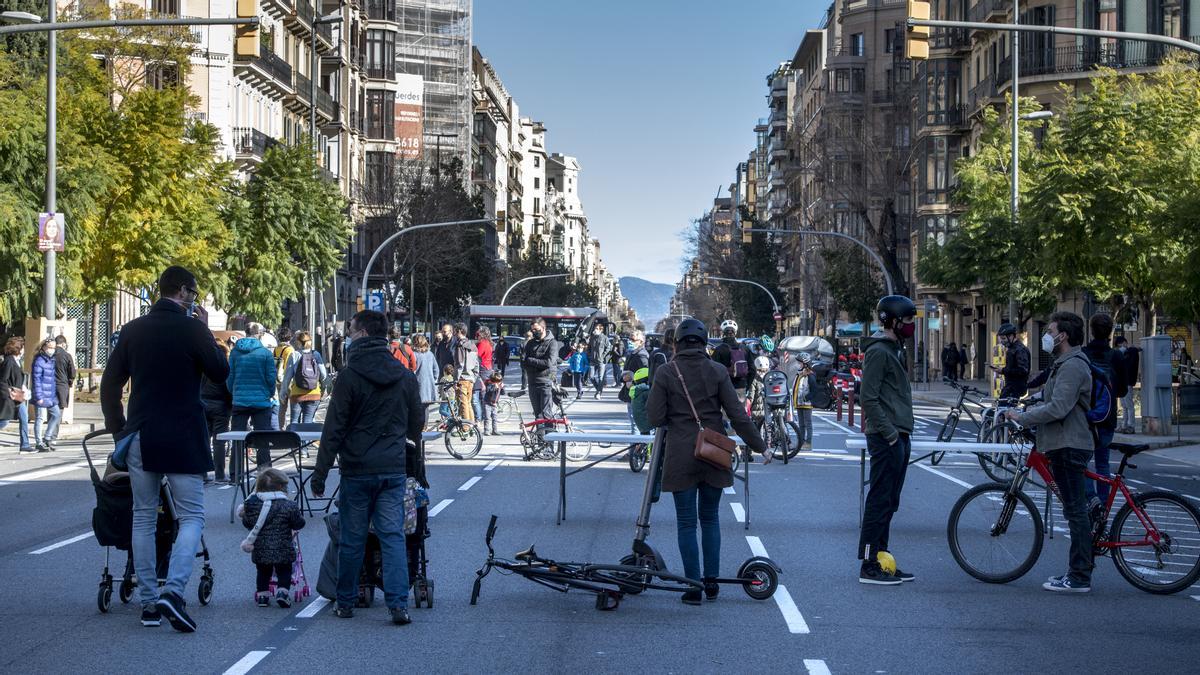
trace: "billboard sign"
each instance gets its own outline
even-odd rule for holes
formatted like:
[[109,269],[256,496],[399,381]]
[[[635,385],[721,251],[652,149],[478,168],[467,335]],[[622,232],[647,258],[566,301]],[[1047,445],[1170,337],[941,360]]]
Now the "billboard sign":
[[396,77],[399,85],[395,100],[395,137],[399,147],[398,158],[412,160],[421,158],[423,146],[423,133],[424,79],[421,75],[399,74]]

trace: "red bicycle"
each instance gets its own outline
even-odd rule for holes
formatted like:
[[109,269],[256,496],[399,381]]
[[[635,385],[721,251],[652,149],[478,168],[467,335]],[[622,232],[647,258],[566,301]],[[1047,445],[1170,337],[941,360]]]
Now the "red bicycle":
[[[1200,511],[1179,494],[1165,490],[1131,492],[1123,476],[1133,456],[1148,449],[1147,445],[1110,444],[1110,449],[1123,455],[1116,474],[1109,478],[1086,470],[1087,478],[1110,485],[1108,498],[1093,529],[1093,558],[1110,554],[1119,573],[1136,588],[1155,594],[1171,594],[1189,587],[1200,578]],[[1043,548],[1044,522],[1033,499],[1021,489],[1034,470],[1062,503],[1062,494],[1053,477],[1048,458],[1034,447],[1034,435],[1028,430],[1014,427],[1008,438],[1028,455],[1010,483],[998,482],[975,486],[962,495],[951,511],[947,531],[952,556],[967,574],[987,583],[1006,583],[1022,577],[1034,566]],[[1119,493],[1124,501],[1109,526],[1105,526]]]
[[[567,417],[563,407],[563,398],[561,390],[557,387],[552,390],[552,401],[558,407],[559,413],[558,417],[540,418],[525,422],[519,406],[514,405],[512,409],[516,412],[520,431],[520,440],[524,453],[524,459],[528,461],[537,459],[550,460],[558,457],[558,444],[545,441],[543,433],[539,433],[539,429],[572,433],[578,431]],[[583,461],[589,456],[591,449],[591,442],[569,442],[565,444],[567,459],[574,461]],[[509,398],[514,400],[525,395],[526,391],[518,391],[508,394]]]

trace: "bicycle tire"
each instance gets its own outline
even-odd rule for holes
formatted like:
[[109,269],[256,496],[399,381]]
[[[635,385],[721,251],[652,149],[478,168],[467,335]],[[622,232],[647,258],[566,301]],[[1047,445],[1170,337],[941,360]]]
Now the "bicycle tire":
[[[1029,496],[1019,490],[1009,495],[1010,484],[998,482],[979,485],[968,490],[957,500],[950,513],[947,525],[947,536],[951,552],[957,564],[970,576],[988,583],[1008,583],[1026,574],[1036,563],[1043,547],[1043,523],[1036,506]],[[997,535],[996,528],[999,523],[1003,523],[1002,531]],[[983,567],[989,560],[997,560],[996,564]]]
[[803,448],[803,443],[801,440],[801,429],[798,423],[794,421],[788,421],[787,423],[792,429],[795,435],[796,440],[793,444],[794,449],[792,451],[791,457],[795,457]]
[[[588,441],[568,441],[564,443],[568,460],[578,462],[586,461],[591,451],[592,442]],[[579,431],[573,425],[567,424],[564,429],[566,433],[576,433]]]
[[562,571],[563,566],[574,566],[576,563],[556,563],[557,569],[553,570],[547,567],[523,565],[513,565],[502,568],[547,587],[563,592],[573,589],[596,593],[621,592],[625,584],[614,580],[587,577],[585,571],[588,566],[582,565],[571,571]]
[[780,460],[793,457],[795,453],[791,448],[791,443],[787,433],[786,421],[781,423],[774,415],[765,418],[759,428],[760,433],[771,452],[773,459]]
[[[1168,491],[1156,490],[1134,495],[1135,501],[1165,539],[1161,547],[1116,547],[1112,549],[1113,562],[1121,576],[1138,589],[1154,594],[1172,594],[1190,587],[1200,578],[1200,547],[1196,543],[1200,538],[1200,511],[1179,495]],[[1127,502],[1118,512],[1113,521],[1111,532],[1116,541],[1141,540],[1149,535],[1139,517],[1132,518],[1133,532],[1128,536],[1121,535],[1134,510]],[[1170,577],[1169,581],[1158,583],[1157,577]],[[1177,574],[1172,574],[1170,570],[1177,570]],[[1156,570],[1151,564],[1159,566]]]
[[443,437],[447,451],[455,458],[460,460],[471,459],[481,451],[483,439],[478,427],[475,423],[462,420],[457,420],[448,425]]
[[982,442],[987,443],[1007,444],[1013,449],[1019,448],[1023,451],[1018,455],[1003,453],[976,453],[977,459],[984,473],[994,481],[1002,483],[1011,482],[1023,464],[1033,444],[1018,432],[1018,428],[1013,422],[1006,422],[1002,424],[991,426]]
[[506,423],[510,421],[515,411],[515,403],[514,399],[507,397],[501,397],[496,404],[496,418],[499,423]]
[[648,459],[647,444],[636,444],[631,446],[628,451],[628,460],[631,471],[638,474],[646,465]]
[[704,587],[702,582],[671,573],[665,570],[653,569],[649,567],[615,564],[591,564],[583,567],[581,571],[591,578],[608,579],[627,586],[633,586],[642,590],[661,590],[671,592],[685,592],[691,590],[701,591]]

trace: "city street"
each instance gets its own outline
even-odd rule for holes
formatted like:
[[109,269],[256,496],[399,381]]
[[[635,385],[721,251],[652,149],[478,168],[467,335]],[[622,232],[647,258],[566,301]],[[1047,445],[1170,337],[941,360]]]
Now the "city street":
[[[751,465],[752,525],[744,529],[746,492],[739,482],[722,502],[722,571],[731,576],[750,555],[768,555],[782,567],[781,588],[773,600],[757,601],[727,585],[717,600],[694,608],[661,591],[626,597],[615,612],[598,612],[589,594],[558,594],[516,576],[492,574],[484,581],[478,606],[467,604],[475,571],[487,556],[483,538],[489,515],[500,516],[495,546],[504,557],[535,543],[540,555],[558,559],[614,563],[628,552],[646,473],[632,474],[622,454],[568,480],[568,519],[556,527],[557,462],[522,462],[513,421],[471,461],[455,461],[438,441],[429,445],[432,538],[428,542],[430,577],[436,582],[434,609],[412,609],[412,626],[392,626],[381,599],[349,620],[337,619],[314,589],[327,538],[320,518],[311,518],[301,536],[312,597],[287,610],[253,606],[253,567],[238,547],[246,529],[228,522],[231,488],[208,487],[207,541],[216,575],[214,601],[204,608],[195,601],[196,574],[188,589],[189,610],[200,625],[195,636],[139,626],[137,602],[98,613],[95,593],[105,554],[91,535],[90,514],[95,499],[77,442],[66,442],[56,455],[18,456],[12,447],[0,449],[0,575],[8,581],[8,598],[0,607],[6,637],[0,667],[6,672],[141,671],[263,673],[345,669],[357,672],[614,672],[1050,672],[1066,670],[1182,672],[1194,668],[1200,653],[1195,637],[1200,618],[1200,587],[1171,596],[1152,596],[1125,583],[1108,560],[1099,559],[1091,595],[1066,597],[1041,590],[1043,579],[1066,570],[1066,528],[1056,531],[1031,573],[1008,585],[983,585],[960,571],[945,541],[947,512],[966,487],[987,480],[973,458],[949,456],[933,469],[926,461],[911,468],[891,542],[901,566],[918,579],[899,588],[857,584],[858,455],[843,449],[849,430],[830,413],[817,414],[815,448],[789,464]],[[1152,454],[1138,457],[1135,485],[1174,488],[1200,504],[1200,462]],[[567,412],[583,431],[627,430],[623,406],[610,389],[598,403],[587,395]],[[650,542],[679,570],[670,496],[655,506]],[[932,438],[943,411],[919,405],[919,438]],[[114,551],[112,565],[121,569],[125,554]],[[593,457],[619,449],[593,448]]]

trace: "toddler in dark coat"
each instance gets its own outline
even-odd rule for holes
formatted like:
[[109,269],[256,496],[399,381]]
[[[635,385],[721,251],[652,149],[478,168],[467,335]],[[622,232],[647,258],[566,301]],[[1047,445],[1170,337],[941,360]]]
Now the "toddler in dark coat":
[[285,608],[291,605],[290,592],[293,565],[297,557],[293,533],[304,527],[305,523],[298,505],[287,496],[287,476],[277,469],[266,469],[261,471],[256,482],[256,492],[245,501],[240,509],[243,525],[251,530],[242,543],[242,550],[251,553],[251,559],[257,568],[256,599],[258,606],[265,607],[270,604],[269,584],[273,573],[276,579],[275,602]]

